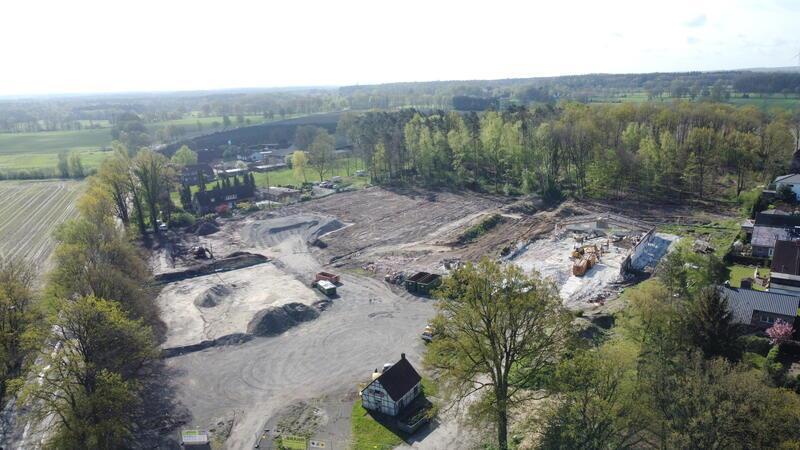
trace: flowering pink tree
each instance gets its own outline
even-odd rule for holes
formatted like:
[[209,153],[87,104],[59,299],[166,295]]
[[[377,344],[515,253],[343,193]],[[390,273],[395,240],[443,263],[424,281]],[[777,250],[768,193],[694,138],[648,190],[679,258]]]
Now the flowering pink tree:
[[772,327],[766,330],[767,335],[771,338],[770,343],[774,345],[777,344],[781,344],[787,341],[792,338],[793,332],[793,326],[790,324],[780,319],[777,319]]

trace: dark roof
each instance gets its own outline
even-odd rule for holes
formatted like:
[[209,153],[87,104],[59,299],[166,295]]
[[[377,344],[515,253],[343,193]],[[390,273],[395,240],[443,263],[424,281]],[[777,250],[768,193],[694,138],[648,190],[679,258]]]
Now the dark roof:
[[800,242],[796,241],[792,241],[778,240],[775,245],[771,270],[774,273],[780,273],[794,275],[800,275]]
[[729,307],[733,314],[733,322],[737,323],[750,324],[752,318],[753,312],[757,310],[765,312],[793,317],[797,315],[798,309],[800,306],[800,297],[795,296],[755,290],[743,288],[734,288],[723,285],[720,289],[722,294],[727,297]]
[[782,228],[785,227],[791,227],[800,226],[800,215],[792,215],[777,213],[772,213],[762,212],[757,214],[755,226],[776,227]]
[[202,206],[209,207],[217,206],[228,201],[228,197],[235,196],[232,200],[239,200],[251,198],[254,196],[254,189],[248,185],[240,184],[239,186],[223,187],[219,190],[215,188],[208,190],[205,192],[196,192],[194,195],[195,200]]
[[201,164],[192,164],[181,167],[181,173],[187,175],[195,175],[199,172],[203,172],[205,174],[209,174],[213,175],[214,174],[213,170],[209,164],[199,163]]
[[375,381],[379,381],[380,383],[395,403],[399,400],[408,392],[421,381],[421,377],[404,356],[400,360],[380,375]]

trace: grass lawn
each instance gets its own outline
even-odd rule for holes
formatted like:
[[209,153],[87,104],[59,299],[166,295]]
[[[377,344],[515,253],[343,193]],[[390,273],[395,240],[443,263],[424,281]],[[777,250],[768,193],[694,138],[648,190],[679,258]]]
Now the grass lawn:
[[[741,281],[744,278],[752,277],[756,268],[752,266],[736,265],[728,266],[730,283],[731,287],[740,287]],[[770,272],[769,268],[762,267],[758,269],[758,274],[763,277],[768,276]],[[764,288],[754,283],[753,285],[753,289],[758,290],[764,290]]]
[[[398,434],[377,421],[361,405],[361,400],[359,397],[354,403],[351,414],[351,444],[350,448],[354,450],[388,449],[393,448],[402,443],[405,439],[404,434]],[[438,392],[438,387],[434,381],[427,377],[422,377],[422,384],[424,395],[429,399],[436,396]]]
[[403,439],[392,431],[374,419],[361,405],[360,398],[354,403],[351,414],[351,449],[356,450],[391,449],[402,443]]

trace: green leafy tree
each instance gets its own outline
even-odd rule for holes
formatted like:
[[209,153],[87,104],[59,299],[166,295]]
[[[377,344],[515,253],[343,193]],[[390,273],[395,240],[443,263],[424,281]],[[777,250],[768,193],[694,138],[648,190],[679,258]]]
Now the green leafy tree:
[[171,158],[171,162],[180,166],[184,166],[188,165],[197,164],[198,160],[198,156],[196,152],[192,151],[187,145],[182,145]]
[[33,269],[27,262],[20,260],[8,260],[0,259],[0,399],[5,398],[9,381],[22,375],[26,358],[34,349],[38,341],[37,337],[40,330],[40,317],[34,301],[34,290],[35,273]]
[[136,377],[156,354],[155,346],[150,328],[140,322],[128,319],[116,303],[90,296],[62,302],[57,316],[52,321],[52,328],[60,339],[60,343],[55,349],[45,348],[37,372],[42,374],[38,382],[27,384],[22,397],[23,402],[29,402],[36,418],[54,417],[56,425],[49,443],[54,448],[79,448],[112,449],[125,447],[132,438],[134,427],[134,414],[138,400]]
[[515,265],[504,266],[485,258],[477,264],[470,263],[454,271],[446,278],[437,294],[438,299],[436,325],[442,331],[429,347],[425,359],[427,365],[437,371],[439,378],[455,401],[460,401],[476,392],[483,394],[482,411],[497,428],[497,443],[500,449],[508,449],[508,413],[517,403],[529,401],[538,395],[531,390],[560,358],[571,333],[571,318],[562,308],[560,299],[552,284],[535,276],[528,277]]
[[322,182],[326,172],[330,171],[334,156],[335,144],[333,137],[328,132],[319,132],[316,136],[310,146],[308,154],[309,160],[308,164],[317,172]]
[[293,172],[296,177],[302,177],[304,183],[307,181],[305,170],[308,164],[308,157],[305,151],[298,150],[293,152],[291,158],[291,164]]

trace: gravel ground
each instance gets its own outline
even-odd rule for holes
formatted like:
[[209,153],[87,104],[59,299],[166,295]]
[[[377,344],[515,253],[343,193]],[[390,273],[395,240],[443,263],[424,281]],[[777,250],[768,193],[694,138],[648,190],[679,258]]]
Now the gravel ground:
[[331,392],[357,390],[358,383],[369,377],[372,370],[386,362],[396,360],[403,351],[414,365],[419,365],[423,345],[418,335],[434,312],[433,301],[393,291],[381,281],[343,273],[339,299],[316,320],[302,324],[277,337],[255,339],[239,346],[218,347],[169,359],[167,363],[173,373],[172,381],[176,387],[179,399],[191,412],[194,426],[210,427],[218,421],[220,415],[233,410],[240,411],[227,444],[228,449],[252,448],[258,433],[272,415],[298,401],[319,398]]

